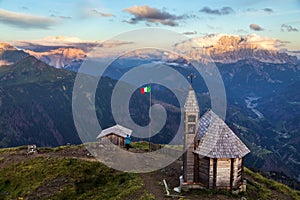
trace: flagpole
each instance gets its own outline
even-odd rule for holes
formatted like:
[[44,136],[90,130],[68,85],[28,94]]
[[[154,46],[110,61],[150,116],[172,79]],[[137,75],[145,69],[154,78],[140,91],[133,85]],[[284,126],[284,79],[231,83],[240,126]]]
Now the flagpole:
[[149,112],[149,116],[150,114],[149,119],[149,152],[151,152],[151,94],[152,92],[151,83],[149,84],[150,88],[150,101],[149,101],[150,103],[149,110],[150,108]]

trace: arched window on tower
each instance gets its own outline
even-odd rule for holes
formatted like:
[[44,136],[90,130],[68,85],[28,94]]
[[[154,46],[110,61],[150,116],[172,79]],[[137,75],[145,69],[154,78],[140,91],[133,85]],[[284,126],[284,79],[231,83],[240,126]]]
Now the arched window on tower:
[[189,115],[188,118],[188,122],[195,122],[196,120],[196,116],[194,115]]
[[193,124],[189,124],[188,127],[188,133],[190,134],[194,134],[195,132],[195,125]]

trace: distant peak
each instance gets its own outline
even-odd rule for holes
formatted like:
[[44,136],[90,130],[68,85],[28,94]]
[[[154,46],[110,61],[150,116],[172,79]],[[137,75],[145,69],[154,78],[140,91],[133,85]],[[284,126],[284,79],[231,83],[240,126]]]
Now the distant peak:
[[180,49],[180,51],[187,54],[191,58],[200,60],[204,62],[211,62],[211,61],[223,63],[235,63],[241,60],[256,60],[261,62],[272,63],[290,63],[294,64],[297,63],[297,58],[286,53],[281,52],[278,48],[282,45],[281,41],[273,38],[263,37],[255,34],[251,34],[243,36],[236,35],[214,34],[195,38],[176,44],[176,48]]
[[231,36],[223,35],[225,36],[221,36],[217,43],[217,45],[222,46],[228,46],[237,47],[243,40],[244,42],[244,39],[238,36]]
[[0,49],[9,50],[15,50],[17,49],[9,44],[5,43],[0,43]]
[[30,50],[25,50],[25,52],[30,54],[31,55],[47,64],[56,68],[65,68],[72,65],[76,67],[80,65],[87,55],[82,49],[74,47],[60,47],[60,48],[49,50],[51,51],[45,51],[37,52]]
[[28,56],[21,60],[16,63],[16,64],[19,63],[24,63],[28,62],[32,63],[41,62],[33,56],[29,55]]

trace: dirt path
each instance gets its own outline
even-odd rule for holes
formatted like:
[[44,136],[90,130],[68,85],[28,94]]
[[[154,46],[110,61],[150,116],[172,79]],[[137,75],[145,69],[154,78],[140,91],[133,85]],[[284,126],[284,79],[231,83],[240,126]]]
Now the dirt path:
[[165,179],[169,188],[169,192],[174,195],[178,195],[173,190],[173,188],[179,186],[179,179],[178,175],[181,174],[181,168],[182,162],[180,161],[175,161],[175,162],[168,166],[162,169],[149,173],[144,173],[140,174],[141,177],[144,183],[144,189],[149,193],[154,196],[156,200],[174,199],[178,199],[178,197],[168,197],[164,194],[166,194],[165,187],[163,183],[164,178]]
[[159,179],[157,180],[158,177],[153,174],[148,173],[147,173],[140,174],[140,175],[143,181],[144,187],[144,189],[150,193],[150,194],[154,196],[156,200],[161,200],[165,199],[163,188],[164,187],[160,184],[160,180]]

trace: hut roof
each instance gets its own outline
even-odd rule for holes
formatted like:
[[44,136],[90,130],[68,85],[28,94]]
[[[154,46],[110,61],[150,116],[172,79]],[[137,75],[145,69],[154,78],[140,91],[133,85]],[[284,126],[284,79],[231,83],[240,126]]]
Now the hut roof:
[[198,131],[196,136],[199,143],[198,148],[194,152],[202,156],[213,158],[239,158],[243,157],[251,151],[247,147],[234,133],[219,116],[215,114],[212,110],[208,110],[199,120],[198,125]]
[[127,136],[128,133],[129,137],[132,133],[132,130],[130,129],[117,124],[117,125],[110,127],[101,131],[101,132],[97,137],[97,139],[101,138],[110,134],[113,133],[124,138]]
[[190,85],[190,87],[187,98],[186,99],[184,106],[185,112],[199,112],[199,108],[196,96],[194,91],[192,87]]

